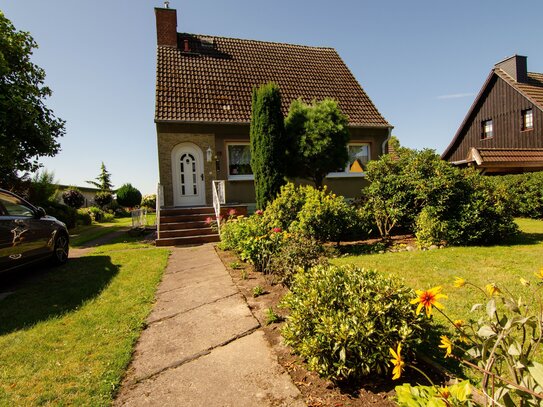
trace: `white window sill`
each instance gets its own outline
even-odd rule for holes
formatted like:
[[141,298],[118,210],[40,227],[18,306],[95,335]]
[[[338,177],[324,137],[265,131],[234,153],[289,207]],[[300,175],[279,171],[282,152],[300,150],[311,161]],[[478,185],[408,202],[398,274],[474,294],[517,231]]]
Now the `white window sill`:
[[229,175],[228,177],[228,181],[254,181],[254,175],[250,174],[246,174],[248,175]]
[[363,178],[367,175],[366,174],[365,172],[359,173],[345,173],[338,172],[334,173],[330,173],[325,177],[328,178]]

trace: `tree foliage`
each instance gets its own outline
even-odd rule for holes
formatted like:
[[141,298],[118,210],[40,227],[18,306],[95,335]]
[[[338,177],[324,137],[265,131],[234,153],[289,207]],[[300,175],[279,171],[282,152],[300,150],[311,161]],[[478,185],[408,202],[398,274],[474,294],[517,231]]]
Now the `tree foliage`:
[[117,201],[119,205],[126,207],[134,207],[141,204],[142,199],[142,195],[140,191],[129,183],[128,183],[121,186],[117,191]]
[[253,90],[252,99],[252,110],[250,131],[251,149],[251,165],[254,177],[257,208],[265,208],[268,202],[272,201],[278,193],[280,188],[285,182],[285,139],[284,120],[281,110],[281,96],[279,87],[271,82]]
[[88,183],[95,186],[95,187],[100,189],[103,192],[111,192],[113,187],[112,183],[111,182],[111,175],[107,170],[104,163],[102,161],[101,166],[101,170],[100,174],[96,177],[96,181],[85,181]]
[[54,172],[43,170],[35,173],[30,182],[28,190],[28,200],[36,206],[46,206],[49,202],[53,201],[58,188],[57,183],[54,178]]
[[312,180],[317,188],[322,188],[324,179],[327,174],[344,168],[348,161],[347,144],[349,140],[348,121],[347,117],[343,115],[336,101],[328,99],[319,102],[315,101],[311,104],[307,104],[300,100],[296,100],[292,102],[285,124],[290,152],[288,163],[287,174],[292,177],[299,177]]
[[44,100],[52,94],[50,88],[44,85],[45,71],[30,61],[32,50],[38,46],[29,33],[21,31],[17,31],[9,19],[0,11],[0,187],[14,190],[14,184],[20,180],[20,173],[35,172],[40,166],[38,158],[44,156],[53,156],[57,154],[60,148],[57,138],[65,134],[64,121],[55,117],[52,111],[45,106]]

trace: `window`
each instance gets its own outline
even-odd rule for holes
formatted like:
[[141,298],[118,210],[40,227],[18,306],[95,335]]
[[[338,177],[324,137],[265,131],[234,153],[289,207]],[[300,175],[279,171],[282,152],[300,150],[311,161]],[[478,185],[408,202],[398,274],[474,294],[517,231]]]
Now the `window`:
[[492,120],[486,120],[482,122],[482,134],[481,138],[484,139],[489,139],[493,137],[493,124]]
[[227,153],[228,179],[235,180],[250,180],[254,179],[250,163],[251,157],[250,147],[249,143],[239,143],[231,143],[226,145]]
[[365,168],[370,158],[370,147],[369,143],[349,143],[347,146],[349,157],[349,161],[345,168],[339,170],[335,172],[328,174],[328,177],[336,177],[359,176],[364,176]]
[[0,198],[0,203],[5,209],[7,216],[22,217],[30,218],[35,216],[34,211],[23,203],[18,199],[9,195],[2,195]]
[[529,130],[533,129],[533,113],[532,109],[522,110],[522,130]]

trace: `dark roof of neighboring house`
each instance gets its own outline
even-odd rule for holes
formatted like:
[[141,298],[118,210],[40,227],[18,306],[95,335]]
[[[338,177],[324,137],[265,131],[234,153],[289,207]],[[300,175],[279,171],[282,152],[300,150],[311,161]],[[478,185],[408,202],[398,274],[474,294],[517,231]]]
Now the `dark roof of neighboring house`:
[[527,169],[534,170],[543,170],[543,148],[522,149],[520,148],[480,148],[472,147],[469,152],[465,160],[452,163],[458,165],[473,165],[486,171],[491,172],[499,172],[505,169],[515,169],[523,171]]
[[495,75],[503,80],[515,89],[522,95],[532,102],[538,108],[543,111],[543,73],[527,72],[527,82],[518,82],[516,81],[504,71],[500,68],[494,67],[491,71],[480,91],[458,129],[454,137],[441,156],[444,160],[451,151],[452,153],[454,147],[460,136],[466,124],[479,103],[490,82]]
[[282,110],[286,116],[291,101],[301,97],[304,101],[321,100],[327,97],[337,100],[343,113],[347,115],[351,126],[391,127],[379,112],[345,64],[334,49],[230,38],[183,34],[178,34],[178,48],[159,46],[157,60],[156,107],[155,121],[250,123],[252,88],[258,85],[273,81],[279,85],[283,100]]

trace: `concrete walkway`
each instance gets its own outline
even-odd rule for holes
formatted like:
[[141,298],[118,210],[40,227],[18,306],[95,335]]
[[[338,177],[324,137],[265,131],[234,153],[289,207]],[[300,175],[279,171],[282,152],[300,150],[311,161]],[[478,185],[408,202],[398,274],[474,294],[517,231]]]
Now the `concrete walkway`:
[[159,287],[155,306],[147,321],[148,325],[140,337],[130,366],[115,405],[138,406],[230,406],[234,407],[273,406],[305,406],[301,395],[286,372],[278,363],[256,319],[215,252],[213,243],[200,246],[174,248],[162,281]]

